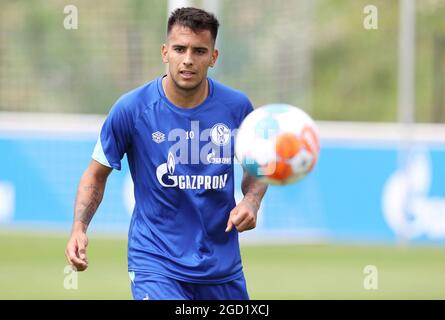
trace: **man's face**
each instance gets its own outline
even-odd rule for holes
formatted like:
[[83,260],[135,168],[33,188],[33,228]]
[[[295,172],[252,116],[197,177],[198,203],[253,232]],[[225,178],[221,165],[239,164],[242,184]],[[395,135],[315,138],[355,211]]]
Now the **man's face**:
[[210,31],[206,30],[196,33],[186,27],[178,25],[174,25],[168,37],[167,44],[162,44],[161,52],[164,63],[168,63],[169,67],[169,75],[177,87],[183,90],[193,90],[199,87],[207,77],[207,72],[209,67],[213,67],[218,57],[218,51],[214,49],[214,45]]

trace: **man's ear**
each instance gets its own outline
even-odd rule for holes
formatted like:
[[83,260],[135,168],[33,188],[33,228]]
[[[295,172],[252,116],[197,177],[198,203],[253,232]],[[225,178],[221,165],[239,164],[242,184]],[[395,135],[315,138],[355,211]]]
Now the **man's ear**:
[[214,49],[212,53],[211,61],[210,66],[210,67],[214,67],[214,65],[215,65],[218,58],[219,53],[218,49]]
[[168,62],[167,54],[168,52],[167,46],[166,44],[162,44],[161,48],[161,52],[162,60],[166,65]]

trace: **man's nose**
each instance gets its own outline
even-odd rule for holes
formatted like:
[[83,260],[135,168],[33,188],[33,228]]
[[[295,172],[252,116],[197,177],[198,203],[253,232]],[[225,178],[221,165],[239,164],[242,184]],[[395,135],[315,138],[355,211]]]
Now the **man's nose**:
[[187,50],[185,55],[184,57],[183,64],[187,66],[189,66],[193,65],[193,59],[191,50]]

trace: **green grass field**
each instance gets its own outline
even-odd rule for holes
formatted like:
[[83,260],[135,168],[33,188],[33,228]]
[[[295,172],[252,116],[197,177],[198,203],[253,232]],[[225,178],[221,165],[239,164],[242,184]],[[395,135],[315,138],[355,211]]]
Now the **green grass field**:
[[[445,252],[444,248],[371,246],[309,245],[284,245],[280,246],[243,246],[242,251],[244,262],[244,268],[251,299],[445,299]],[[0,231],[0,299],[131,299],[129,283],[126,267],[126,239],[109,239],[91,236],[88,250],[90,266],[87,272],[78,274],[78,290],[67,290],[63,288],[65,260],[64,253],[67,236],[32,234]],[[375,265],[378,269],[378,290],[365,290],[363,284],[365,277],[363,270],[366,265]]]

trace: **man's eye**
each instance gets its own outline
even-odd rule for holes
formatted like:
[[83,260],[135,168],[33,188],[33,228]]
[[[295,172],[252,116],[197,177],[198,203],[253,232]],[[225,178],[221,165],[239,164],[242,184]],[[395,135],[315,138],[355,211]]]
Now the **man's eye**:
[[177,52],[182,52],[185,50],[182,48],[175,48],[174,50]]

